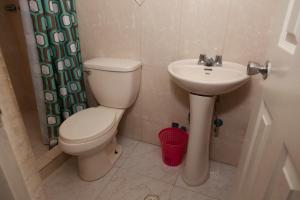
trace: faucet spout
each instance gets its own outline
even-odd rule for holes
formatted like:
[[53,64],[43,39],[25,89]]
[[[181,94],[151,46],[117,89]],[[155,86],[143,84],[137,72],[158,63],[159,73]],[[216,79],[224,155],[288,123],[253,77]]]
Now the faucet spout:
[[215,58],[211,56],[207,56],[204,54],[200,54],[198,62],[198,65],[211,66],[222,66],[222,56],[220,55],[215,56]]
[[215,61],[213,57],[209,57],[206,59],[205,66],[214,66]]

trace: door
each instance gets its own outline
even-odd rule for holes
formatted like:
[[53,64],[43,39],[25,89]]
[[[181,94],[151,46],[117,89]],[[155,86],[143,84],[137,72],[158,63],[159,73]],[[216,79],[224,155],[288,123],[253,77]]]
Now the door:
[[238,171],[237,181],[235,185],[232,200],[300,200],[300,0],[273,0],[277,7],[273,19],[274,20],[271,29],[270,43],[267,54],[267,59],[272,62],[272,70],[267,79],[262,82],[262,99],[257,108],[250,122]]

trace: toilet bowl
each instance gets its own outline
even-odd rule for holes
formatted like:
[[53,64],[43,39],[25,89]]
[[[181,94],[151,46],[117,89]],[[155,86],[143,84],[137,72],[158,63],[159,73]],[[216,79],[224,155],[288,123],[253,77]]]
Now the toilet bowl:
[[132,105],[137,97],[140,85],[141,75],[141,63],[137,61],[120,59],[104,58],[95,58],[84,63],[85,71],[88,71],[88,81],[92,91],[100,106],[89,108],[74,114],[63,122],[59,129],[59,145],[64,152],[74,156],[78,156],[79,174],[82,179],[88,181],[96,180],[104,176],[113,166],[116,161],[120,156],[122,152],[122,148],[117,142],[116,136],[118,125],[126,109]]

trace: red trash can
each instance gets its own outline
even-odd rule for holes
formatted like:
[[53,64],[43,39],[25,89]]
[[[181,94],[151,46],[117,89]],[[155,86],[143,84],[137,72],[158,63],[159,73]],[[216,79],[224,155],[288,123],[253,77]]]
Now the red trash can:
[[159,136],[161,144],[162,151],[162,155],[164,163],[170,166],[176,166],[180,165],[186,152],[188,140],[188,133],[185,131],[179,128],[167,128],[160,131]]

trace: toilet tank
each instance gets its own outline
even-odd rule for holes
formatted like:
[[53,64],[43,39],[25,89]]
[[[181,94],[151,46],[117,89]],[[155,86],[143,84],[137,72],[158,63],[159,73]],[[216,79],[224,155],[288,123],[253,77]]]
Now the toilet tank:
[[139,61],[123,59],[107,58],[95,58],[84,62],[84,67],[88,74],[87,79],[94,96],[98,102],[100,104],[107,107],[118,108],[127,108],[131,106],[137,98],[140,86],[141,78],[141,62]]

